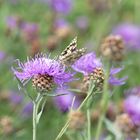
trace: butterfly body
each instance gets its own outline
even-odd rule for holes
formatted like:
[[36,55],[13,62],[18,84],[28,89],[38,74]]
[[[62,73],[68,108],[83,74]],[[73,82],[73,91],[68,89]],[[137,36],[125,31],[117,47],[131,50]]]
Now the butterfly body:
[[75,37],[72,41],[61,54],[59,57],[59,59],[63,64],[67,65],[71,65],[72,64],[83,55],[85,55],[83,54],[87,51],[86,50],[85,48],[77,49],[77,37]]

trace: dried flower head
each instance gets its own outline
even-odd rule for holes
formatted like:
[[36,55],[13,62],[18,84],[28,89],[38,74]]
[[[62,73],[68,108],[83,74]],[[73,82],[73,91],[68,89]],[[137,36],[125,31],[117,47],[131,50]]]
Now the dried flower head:
[[37,56],[33,59],[26,61],[28,62],[22,63],[19,61],[18,60],[18,65],[19,67],[15,69],[13,67],[13,71],[15,75],[24,85],[31,79],[32,79],[33,85],[39,92],[44,92],[49,91],[51,90],[53,86],[61,86],[68,82],[72,80],[73,74],[69,72],[66,71],[66,67],[64,66],[56,60],[53,60],[49,58],[45,55],[39,55],[41,56]]
[[84,128],[85,123],[86,119],[84,113],[80,111],[72,111],[68,114],[70,115],[68,116],[70,120],[69,128],[73,130],[82,130],[80,129]]
[[111,35],[107,37],[106,37],[101,45],[101,52],[103,56],[107,57],[112,60],[115,61],[121,61],[123,57],[124,51],[124,43],[122,38],[120,37],[122,36],[116,35]]
[[136,125],[135,125],[131,119],[128,114],[122,114],[118,116],[117,117],[115,121],[115,124],[118,129],[127,137],[136,138],[138,129]]
[[59,57],[59,59],[61,62],[62,63],[66,65],[71,65],[72,64],[78,59],[82,56],[83,56],[86,50],[84,49],[86,48],[78,49],[77,48],[77,37],[75,37],[69,45],[69,47],[68,45],[64,51],[63,51]]
[[95,68],[92,73],[88,74],[90,75],[84,76],[84,77],[81,90],[87,92],[89,88],[90,82],[92,80],[94,82],[96,90],[101,91],[103,87],[104,81],[104,73],[102,68]]
[[8,135],[12,133],[14,129],[13,126],[12,118],[8,117],[9,116],[5,116],[1,118],[0,121],[0,129],[1,131],[0,132],[3,134]]

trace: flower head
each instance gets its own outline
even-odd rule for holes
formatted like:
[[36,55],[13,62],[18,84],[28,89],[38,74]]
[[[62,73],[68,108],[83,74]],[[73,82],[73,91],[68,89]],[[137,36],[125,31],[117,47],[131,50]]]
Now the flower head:
[[[126,98],[124,102],[124,109],[126,113],[128,113],[131,118],[136,125],[140,126],[140,95],[139,97],[140,93],[139,95],[140,91],[140,87],[138,91],[138,88],[133,88],[133,89],[128,91],[127,93],[129,94]],[[131,93],[130,95],[130,91],[132,91]]]
[[70,12],[72,8],[72,1],[70,0],[49,0],[49,4],[52,9],[56,12],[61,13],[65,13],[66,14]]
[[127,47],[132,50],[138,50],[140,49],[139,45],[140,47],[140,27],[136,25],[129,23],[123,23],[115,27],[114,28],[112,32],[114,34],[119,34],[123,38],[125,42]]
[[[74,96],[75,95],[71,92],[65,89],[57,89],[56,92],[58,94],[63,94],[61,93],[65,94],[67,95],[65,95],[54,97],[54,103],[60,111],[65,112],[67,112],[71,107]],[[80,101],[76,98],[73,106],[73,109],[76,109],[79,105]]]
[[121,61],[123,57],[124,53],[124,42],[120,35],[110,35],[106,37],[101,45],[101,54],[105,57],[111,60],[112,61]]
[[[73,67],[73,69],[79,72],[84,74],[86,77],[87,75],[90,76],[92,72],[92,76],[93,75],[95,70],[99,68],[99,69],[102,68],[102,64],[100,60],[97,57],[96,59],[96,55],[93,53],[89,53],[83,56],[78,60],[76,61],[72,67]],[[115,75],[121,71],[123,69],[121,68],[113,68],[110,70],[109,83],[112,85],[122,85],[124,84],[127,77],[125,77],[121,79],[116,78]],[[103,69],[102,72],[103,74]]]
[[97,58],[96,57],[95,53],[91,52],[93,53],[89,53],[83,56],[74,63],[72,67],[73,67],[73,69],[84,74],[84,75],[88,75],[89,73],[93,72],[95,68],[99,67],[103,66],[102,65],[101,61]]
[[69,72],[66,72],[66,67],[62,65],[62,64],[55,60],[53,60],[44,55],[36,57],[34,59],[28,60],[28,61],[24,63],[18,62],[18,69],[13,69],[13,71],[16,76],[21,82],[25,84],[25,82],[31,79],[31,77],[33,81],[33,85],[38,89],[42,91],[46,91],[50,90],[51,86],[52,85],[56,85],[61,86],[66,83],[72,80],[73,74]]

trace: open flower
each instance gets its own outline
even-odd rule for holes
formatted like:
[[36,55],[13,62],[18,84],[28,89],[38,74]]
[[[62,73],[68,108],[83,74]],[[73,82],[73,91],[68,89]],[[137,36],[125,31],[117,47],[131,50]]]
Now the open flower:
[[56,12],[61,13],[65,13],[66,14],[70,12],[72,8],[72,1],[70,0],[49,0],[49,4],[52,9]]
[[19,67],[15,69],[13,67],[13,71],[16,77],[25,85],[28,80],[32,79],[33,85],[36,89],[42,92],[49,91],[51,90],[53,86],[60,86],[62,87],[65,83],[70,82],[73,78],[73,74],[69,72],[66,71],[66,67],[64,66],[56,60],[53,60],[49,58],[45,55],[42,55],[37,57],[37,56],[33,59],[26,61],[28,62],[22,63],[19,61],[18,60],[18,65]]
[[128,94],[128,95],[124,101],[124,109],[127,114],[128,112],[128,114],[136,125],[140,126],[140,95],[139,97],[140,93],[140,87],[135,87],[137,88],[134,88],[130,90],[129,90],[125,93]]
[[[83,56],[78,60],[75,62],[73,66],[72,66],[74,70],[84,74],[84,76],[90,76],[92,72],[92,78],[93,76],[93,75],[97,68],[98,69],[100,70],[98,71],[97,71],[96,75],[99,74],[98,79],[100,76],[100,74],[103,80],[103,74],[101,74],[102,64],[100,60],[100,59],[97,58],[95,54],[96,53],[89,53]],[[122,68],[111,68],[110,73],[109,79],[109,83],[112,85],[121,85],[125,84],[125,81],[127,77],[126,77],[119,79],[114,76],[122,70]],[[104,81],[102,80],[101,80],[102,82]]]
[[123,23],[115,27],[114,28],[112,32],[114,34],[116,34],[122,36],[122,38],[123,38],[125,42],[127,47],[131,50],[140,50],[140,27],[134,24],[130,23]]
[[73,69],[79,72],[85,74],[83,75],[88,75],[90,73],[95,70],[95,68],[101,67],[102,65],[101,60],[96,57],[95,53],[91,52],[93,53],[89,53],[83,56],[74,63],[72,67],[73,67]]

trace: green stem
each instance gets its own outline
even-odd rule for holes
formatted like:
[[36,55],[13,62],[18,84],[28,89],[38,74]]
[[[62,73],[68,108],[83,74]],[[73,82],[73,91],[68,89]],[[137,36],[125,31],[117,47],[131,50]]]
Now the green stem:
[[37,128],[37,106],[36,102],[34,102],[33,107],[33,140],[36,140],[36,136]]
[[108,65],[105,77],[105,81],[103,89],[103,96],[101,102],[101,113],[102,113],[97,126],[97,129],[96,133],[95,140],[99,140],[100,135],[102,130],[102,127],[106,112],[108,105],[109,99],[108,86],[108,82],[110,70],[110,64],[108,64]]
[[39,93],[35,101],[33,101],[33,140],[36,140],[37,138],[37,120],[38,110],[41,102],[43,98]]
[[[70,119],[67,120],[67,121],[57,136],[55,140],[59,140],[65,132],[67,129],[69,125]],[[90,92],[89,93],[80,105],[77,110],[77,111],[81,109],[87,101],[92,95],[92,93],[94,89],[95,85],[94,84],[91,88]],[[96,91],[94,94],[95,96]]]
[[88,132],[87,135],[88,133],[88,140],[91,140],[91,127],[90,114],[90,109],[88,107],[87,112],[87,118],[88,130],[87,128]]

